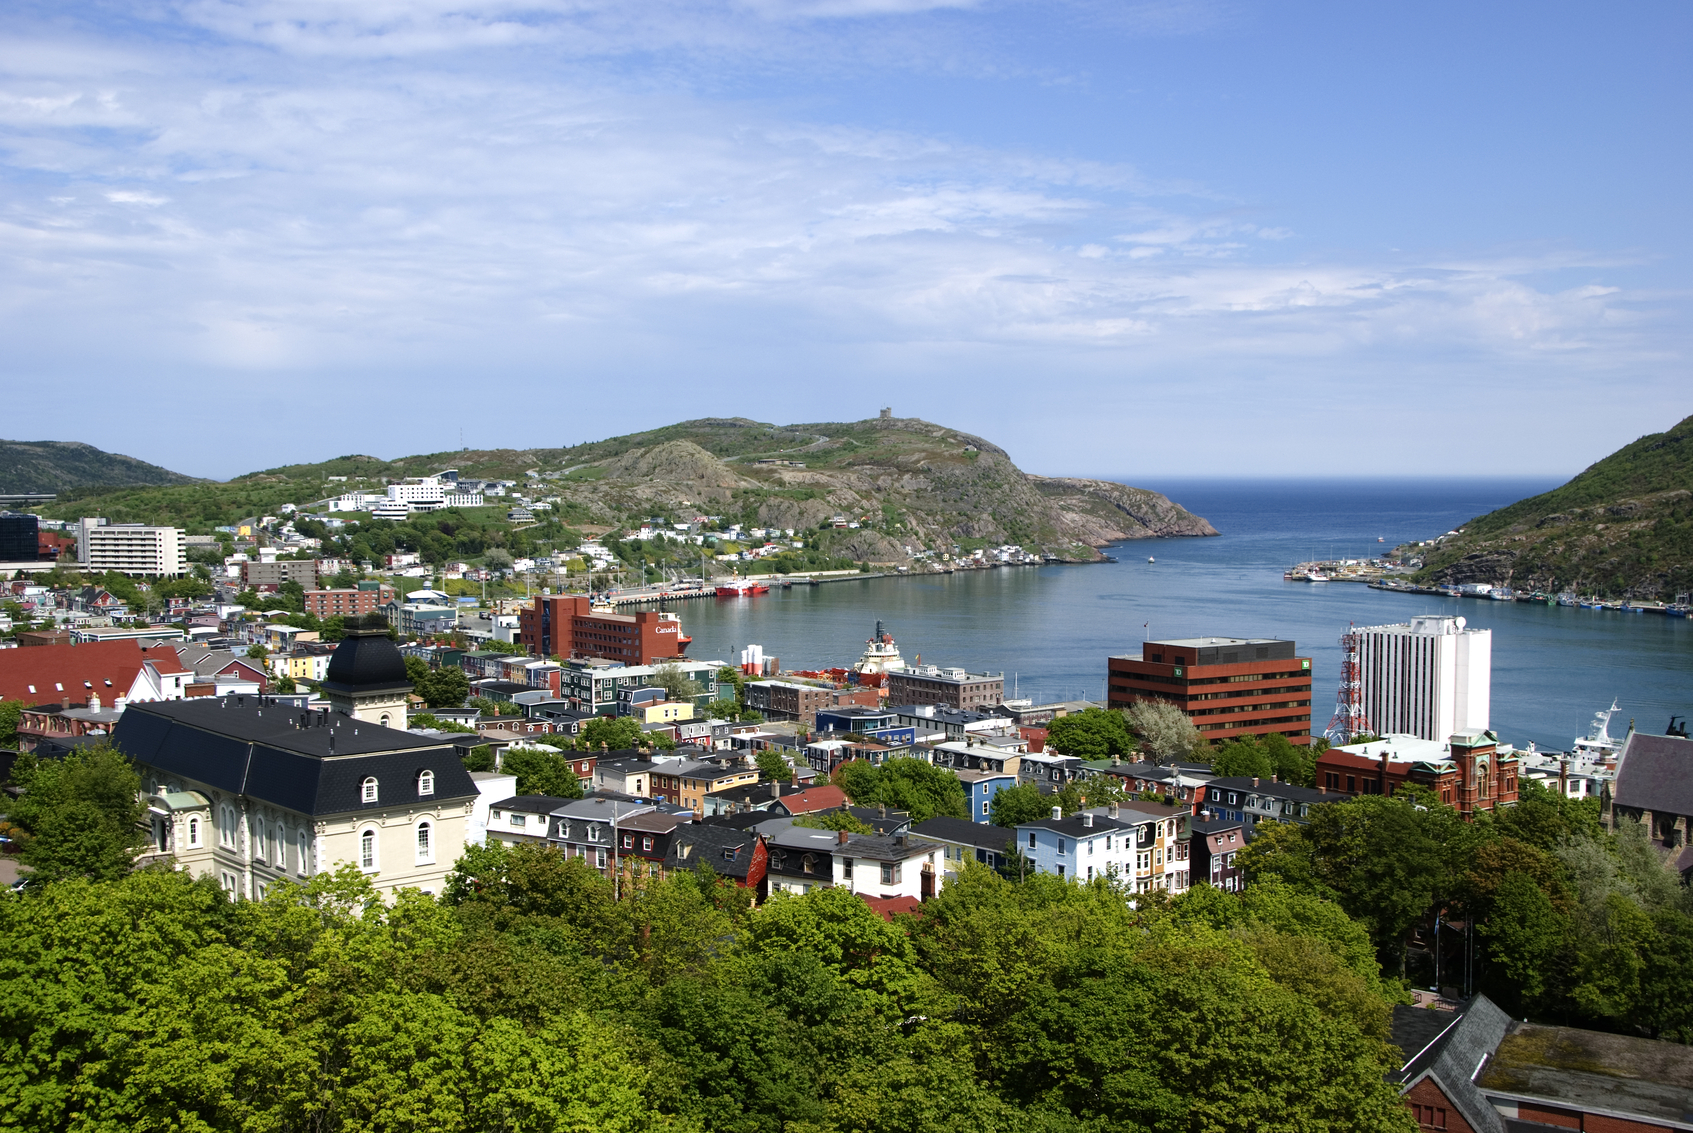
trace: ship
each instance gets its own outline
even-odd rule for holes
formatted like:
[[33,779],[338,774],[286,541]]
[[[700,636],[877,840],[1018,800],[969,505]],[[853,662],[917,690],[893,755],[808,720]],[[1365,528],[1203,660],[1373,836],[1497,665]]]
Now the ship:
[[906,666],[892,636],[884,630],[883,622],[877,620],[873,636],[866,643],[867,647],[860,659],[853,667],[853,671],[862,674],[884,674],[891,671],[903,671]]
[[1624,740],[1609,737],[1608,724],[1613,715],[1619,711],[1618,701],[1614,699],[1611,708],[1597,712],[1587,735],[1574,739],[1572,753],[1579,759],[1585,759],[1601,765],[1613,765]]
[[768,593],[770,588],[767,584],[739,578],[717,585],[715,593],[718,598],[735,598]]
[[691,636],[684,635],[678,614],[668,612],[660,612],[659,619],[661,623],[675,623],[676,627],[678,654],[685,654],[687,648],[692,640]]

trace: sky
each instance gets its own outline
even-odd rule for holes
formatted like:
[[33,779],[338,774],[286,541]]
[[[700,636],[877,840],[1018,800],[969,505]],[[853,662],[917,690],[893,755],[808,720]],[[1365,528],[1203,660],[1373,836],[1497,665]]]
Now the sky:
[[211,478],[339,455],[567,445],[708,415],[788,423],[865,419],[884,406],[989,438],[1035,473],[1125,476],[1566,475],[1693,412],[1689,215],[1693,8],[1683,3],[1242,3],[1063,0],[358,0],[11,0],[0,31],[0,358],[7,438],[77,440]]

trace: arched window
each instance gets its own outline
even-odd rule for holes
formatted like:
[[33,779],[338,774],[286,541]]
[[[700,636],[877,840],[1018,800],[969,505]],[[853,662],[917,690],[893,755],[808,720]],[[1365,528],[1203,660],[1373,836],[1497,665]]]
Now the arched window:
[[296,865],[297,872],[305,876],[309,871],[309,843],[307,830],[302,829],[297,832],[297,849],[298,853]]
[[235,844],[236,821],[234,809],[228,806],[223,806],[220,811],[222,818],[219,831],[220,841],[223,846],[233,848]]
[[274,844],[274,863],[279,870],[286,871],[287,836],[285,827],[279,823],[273,828]]
[[417,781],[417,793],[419,797],[432,796],[434,792],[434,775],[432,770],[423,770],[419,775]]
[[190,817],[187,824],[188,844],[189,848],[198,848],[201,844],[201,838],[200,821],[198,817]]
[[380,718],[379,725],[386,728],[390,726],[390,716],[385,713]]
[[376,830],[372,829],[366,829],[360,835],[360,865],[362,869],[373,870],[377,868]]
[[416,859],[418,864],[427,864],[433,862],[432,823],[426,820],[418,823],[416,830]]
[[361,792],[361,803],[374,803],[378,801],[378,780],[373,777],[367,777],[362,781]]

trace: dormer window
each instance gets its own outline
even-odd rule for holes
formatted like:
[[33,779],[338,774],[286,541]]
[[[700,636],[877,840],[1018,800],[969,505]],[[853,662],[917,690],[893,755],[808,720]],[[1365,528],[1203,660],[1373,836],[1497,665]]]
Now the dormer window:
[[419,775],[417,781],[417,793],[419,797],[433,796],[435,787],[433,770],[424,770]]
[[378,802],[378,780],[374,777],[365,777],[361,785],[361,802],[366,804]]

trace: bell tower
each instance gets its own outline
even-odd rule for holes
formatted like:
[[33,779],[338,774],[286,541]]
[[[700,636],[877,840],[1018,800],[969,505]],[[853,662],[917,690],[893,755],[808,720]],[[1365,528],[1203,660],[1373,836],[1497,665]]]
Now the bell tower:
[[371,724],[404,730],[408,723],[407,697],[414,687],[407,675],[404,660],[388,633],[386,621],[380,614],[371,614],[361,620],[349,618],[345,639],[336,647],[321,687],[334,712]]

